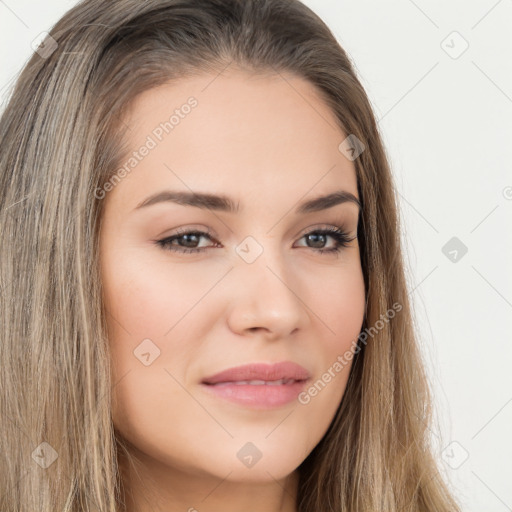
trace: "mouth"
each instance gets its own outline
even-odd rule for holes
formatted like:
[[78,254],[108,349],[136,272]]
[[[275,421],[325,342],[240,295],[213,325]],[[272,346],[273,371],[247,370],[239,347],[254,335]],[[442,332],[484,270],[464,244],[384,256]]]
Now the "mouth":
[[213,384],[209,383],[204,383],[204,384],[212,386],[240,385],[246,385],[263,386],[261,385],[274,386],[289,385],[297,382],[301,382],[304,380],[298,380],[287,378],[288,379],[268,380],[249,380],[231,381],[221,382]]
[[283,406],[295,400],[310,379],[310,374],[306,369],[296,363],[288,362],[283,362],[271,365],[265,364],[252,364],[231,368],[204,379],[201,384],[206,393],[242,406],[255,409],[268,409]]
[[227,369],[203,379],[202,383],[207,384],[212,384],[240,382],[259,385],[277,381],[280,385],[284,383],[279,381],[299,381],[308,379],[310,375],[306,369],[298,364],[290,361],[285,361],[273,364],[261,363],[253,363]]

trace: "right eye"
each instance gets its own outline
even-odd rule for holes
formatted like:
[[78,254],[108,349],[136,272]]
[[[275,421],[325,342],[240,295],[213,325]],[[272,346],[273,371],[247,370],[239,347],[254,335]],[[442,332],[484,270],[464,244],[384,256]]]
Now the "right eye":
[[206,238],[213,240],[209,231],[189,230],[191,231],[182,231],[179,233],[157,241],[158,245],[165,250],[184,253],[194,253],[203,252],[210,247],[197,247],[201,238]]

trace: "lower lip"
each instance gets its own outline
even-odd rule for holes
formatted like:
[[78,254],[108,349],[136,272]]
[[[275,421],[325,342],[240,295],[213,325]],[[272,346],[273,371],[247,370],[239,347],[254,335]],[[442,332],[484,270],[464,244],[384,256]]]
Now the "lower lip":
[[304,388],[307,381],[303,380],[288,384],[276,385],[260,385],[242,384],[240,385],[228,383],[215,385],[202,384],[203,389],[209,393],[227,400],[251,408],[268,409],[285,405],[297,399],[297,397]]

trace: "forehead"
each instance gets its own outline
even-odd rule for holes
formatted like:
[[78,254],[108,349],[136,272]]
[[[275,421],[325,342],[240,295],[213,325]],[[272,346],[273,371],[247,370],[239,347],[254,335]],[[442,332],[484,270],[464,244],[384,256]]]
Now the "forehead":
[[241,71],[231,71],[216,75],[207,73],[181,79],[143,92],[132,103],[124,120],[129,128],[126,134],[128,153],[121,164],[126,163],[132,154],[145,146],[152,148],[134,166],[124,187],[140,194],[154,192],[156,187],[166,186],[183,189],[202,190],[208,189],[237,197],[264,194],[277,200],[284,193],[297,199],[310,191],[314,195],[342,188],[357,196],[357,182],[354,164],[340,152],[339,145],[346,137],[333,113],[310,82],[290,74],[251,74]]

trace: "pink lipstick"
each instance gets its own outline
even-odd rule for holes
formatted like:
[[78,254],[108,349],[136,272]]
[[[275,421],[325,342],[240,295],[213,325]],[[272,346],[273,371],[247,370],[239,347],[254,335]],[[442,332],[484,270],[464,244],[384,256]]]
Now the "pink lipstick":
[[214,375],[205,378],[201,383],[205,391],[219,397],[251,408],[264,409],[282,406],[295,400],[304,387],[310,376],[309,372],[301,366],[289,361],[272,364],[266,364],[262,363],[245,365],[228,369]]

